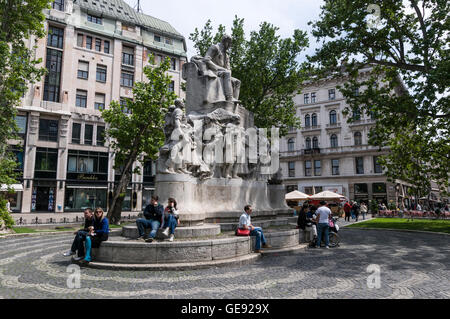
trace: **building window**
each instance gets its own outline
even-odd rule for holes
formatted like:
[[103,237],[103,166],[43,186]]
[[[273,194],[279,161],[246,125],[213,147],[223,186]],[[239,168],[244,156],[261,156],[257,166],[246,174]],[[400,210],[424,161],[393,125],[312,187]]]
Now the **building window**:
[[109,55],[110,51],[110,42],[105,40],[104,43],[104,53],[108,53]]
[[82,34],[77,34],[77,46],[79,47],[83,47],[84,35]]
[[313,195],[313,187],[304,187],[304,193],[308,195]]
[[105,127],[103,126],[97,125],[96,143],[97,146],[104,146],[105,138]]
[[102,18],[100,17],[94,16],[90,14],[87,14],[87,21],[97,24],[102,24]]
[[359,88],[355,88],[353,91],[353,95],[355,96],[359,96]]
[[305,93],[307,94],[304,94],[304,104],[309,104],[309,93]]
[[338,146],[338,139],[336,134],[332,134],[330,138],[330,144],[332,148],[337,148]]
[[58,150],[50,148],[36,148],[35,174],[34,178],[56,178],[57,165],[58,161]]
[[73,123],[72,128],[72,143],[75,144],[80,144],[81,142],[81,124],[77,123]]
[[357,109],[353,111],[352,118],[355,121],[357,121],[361,119],[361,113],[359,109]]
[[358,184],[354,184],[354,188],[355,194],[367,194],[368,192],[368,188],[366,183],[362,183]]
[[289,177],[295,177],[295,162],[288,162]]
[[25,138],[27,130],[27,116],[20,115],[16,115],[15,117],[15,121],[17,128],[18,128],[17,133],[22,139]]
[[313,137],[312,141],[312,145],[313,149],[317,149],[319,148],[318,143],[318,139],[317,137]]
[[161,42],[161,37],[158,35],[154,35],[154,41],[157,42]]
[[97,39],[96,37],[95,42],[95,49],[96,51],[101,52],[101,44],[102,40],[101,39]]
[[101,82],[106,82],[107,78],[107,66],[97,65],[96,74],[96,81]]
[[315,103],[316,101],[316,94],[317,93],[313,92],[311,94],[311,103]]
[[374,172],[377,173],[382,173],[382,167],[378,160],[379,158],[378,156],[374,156],[373,158],[374,168]]
[[364,174],[364,166],[363,157],[357,157],[355,158],[356,170],[356,174]]
[[63,49],[64,29],[59,28],[51,26],[49,26],[47,44],[47,46],[56,48],[61,49]]
[[177,60],[175,58],[171,58],[171,69],[173,70],[177,70]]
[[361,131],[360,133],[359,131],[354,133],[354,145],[362,145],[362,136]]
[[[83,151],[68,150],[68,164],[67,173],[84,173],[103,174],[107,174],[108,170],[108,154],[106,153]],[[71,178],[68,175],[68,179],[74,179]]]
[[94,109],[99,110],[103,110],[105,107],[105,94],[100,93],[96,93],[95,96]]
[[335,110],[332,110],[331,112],[330,110],[329,117],[330,124],[336,124],[337,122],[337,114]]
[[174,92],[175,88],[174,90],[175,85],[174,81],[171,81],[169,85],[169,88],[168,88],[170,92]]
[[126,65],[134,66],[134,48],[124,46],[122,50],[122,63]]
[[76,106],[79,107],[86,108],[87,106],[87,91],[83,90],[77,90],[76,93]]
[[310,116],[308,113],[305,117],[305,127],[310,127],[311,125],[311,121]]
[[315,113],[313,113],[311,117],[311,124],[313,127],[317,126],[317,114]]
[[52,141],[56,142],[58,138],[58,120],[54,120],[40,119],[39,122],[39,140],[44,141]]
[[328,92],[328,96],[329,100],[335,100],[335,89],[329,89]]
[[331,160],[332,170],[332,175],[337,175],[341,174],[339,172],[339,159],[333,159]]
[[384,183],[373,183],[372,185],[373,193],[386,193],[386,184]]
[[305,142],[306,146],[306,149],[309,149],[307,150],[311,149],[311,138],[309,137],[307,137]]
[[129,87],[133,87],[134,79],[134,73],[130,73],[128,72],[122,71],[121,76],[121,78],[120,82],[121,86]]
[[319,160],[314,160],[314,175],[316,176],[320,176],[321,174],[321,161]]
[[173,40],[171,38],[167,38],[166,36],[165,41],[165,43],[169,45],[173,45]]
[[60,11],[64,11],[64,0],[54,0],[54,2],[52,4],[52,8]]
[[46,63],[47,73],[45,77],[44,88],[44,101],[60,102],[60,84],[62,64],[62,51],[53,49],[47,48],[47,59]]
[[89,67],[89,62],[79,61],[78,64],[78,78],[83,79],[88,79]]
[[294,138],[289,138],[287,143],[288,145],[288,151],[294,151],[295,149],[295,142]]
[[86,48],[88,49],[92,49],[92,37],[90,36],[86,36]]
[[164,61],[164,57],[163,56],[158,54],[156,57],[156,65],[162,65],[160,64]]
[[298,185],[286,185],[286,193],[292,192],[293,191],[298,190]]
[[310,160],[308,160],[304,162],[305,164],[305,176],[311,176],[312,170],[312,164]]
[[84,140],[84,144],[88,145],[92,145],[93,139],[93,125],[87,124],[85,124],[85,131]]
[[321,186],[314,186],[315,194],[317,194],[323,191],[323,187]]
[[122,112],[127,114],[131,114],[131,110],[129,110],[127,106],[128,102],[127,104],[127,99],[125,98],[120,98],[120,105],[122,108]]

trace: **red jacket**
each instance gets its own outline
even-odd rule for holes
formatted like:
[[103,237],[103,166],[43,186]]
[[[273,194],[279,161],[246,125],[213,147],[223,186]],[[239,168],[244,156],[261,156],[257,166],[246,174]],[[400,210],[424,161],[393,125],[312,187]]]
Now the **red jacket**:
[[349,213],[350,213],[352,207],[348,202],[344,204],[344,212]]

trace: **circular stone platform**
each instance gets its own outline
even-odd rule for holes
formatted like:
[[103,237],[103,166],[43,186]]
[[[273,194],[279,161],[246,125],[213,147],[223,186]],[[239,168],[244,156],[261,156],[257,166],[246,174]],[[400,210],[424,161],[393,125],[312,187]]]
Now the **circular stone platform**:
[[[197,240],[190,238],[181,239],[176,237],[175,242],[161,241],[154,241],[150,243],[139,241],[121,236],[113,236],[107,241],[102,243],[100,248],[92,250],[93,261],[89,265],[95,268],[118,269],[137,269],[170,270],[193,269],[222,266],[232,264],[247,264],[257,259],[261,254],[254,254],[255,237],[247,236],[240,237],[234,236],[232,232],[222,233],[220,237],[215,236],[202,240]],[[268,244],[272,245],[272,249],[263,249],[264,254],[272,252],[279,254],[299,249],[299,229],[267,229],[264,233]],[[127,226],[129,232],[133,231],[133,226]]]
[[[203,224],[205,225],[197,226],[177,227],[174,234],[175,238],[196,238],[216,236],[221,233],[221,229],[220,225],[208,224]],[[127,238],[136,239],[140,236],[136,225],[132,225],[130,226],[124,226],[122,229],[122,236]],[[163,232],[159,229],[157,233],[156,237],[162,239],[167,238],[161,233]],[[150,230],[151,229],[147,229],[146,231],[147,235]]]

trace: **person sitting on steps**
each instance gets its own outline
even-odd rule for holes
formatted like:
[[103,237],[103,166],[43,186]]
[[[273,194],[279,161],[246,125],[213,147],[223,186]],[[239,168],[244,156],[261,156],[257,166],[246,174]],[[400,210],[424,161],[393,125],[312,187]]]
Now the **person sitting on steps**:
[[[140,218],[136,220],[136,224],[138,228],[139,234],[138,240],[146,241],[148,242],[152,242],[156,235],[158,229],[163,227],[164,219],[164,206],[158,203],[158,196],[154,195],[151,199],[151,203],[145,208],[144,213],[144,218]],[[145,236],[145,231],[148,227],[152,229],[148,238]]]
[[255,249],[255,253],[260,253],[261,251],[261,242],[262,244],[262,248],[271,248],[271,246],[267,244],[261,227],[256,227],[251,224],[251,219],[250,215],[252,211],[252,209],[251,205],[246,205],[244,208],[244,212],[241,216],[239,222],[239,226],[237,226],[241,229],[249,229],[250,231],[250,236],[255,236],[256,238]]
[[[164,228],[163,234],[167,237],[169,237],[169,241],[173,242],[174,238],[174,233],[175,229],[179,223],[179,218],[177,208],[177,203],[175,199],[173,198],[169,198],[168,201],[168,206],[165,208],[164,213]],[[170,233],[170,238],[169,236]]]

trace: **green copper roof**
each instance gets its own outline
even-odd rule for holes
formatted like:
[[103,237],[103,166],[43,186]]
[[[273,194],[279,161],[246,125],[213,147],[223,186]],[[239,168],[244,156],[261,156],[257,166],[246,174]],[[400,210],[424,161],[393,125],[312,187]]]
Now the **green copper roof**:
[[153,17],[137,12],[132,8],[123,0],[75,0],[74,3],[79,5],[82,8],[108,16],[115,18],[122,21],[127,22],[146,27],[155,31],[172,35],[184,39],[182,35],[172,27],[169,23]]

